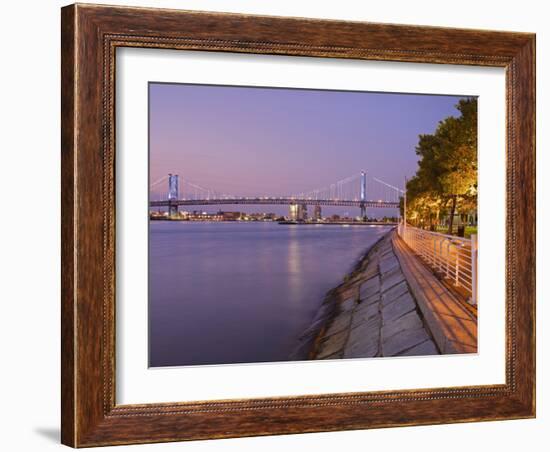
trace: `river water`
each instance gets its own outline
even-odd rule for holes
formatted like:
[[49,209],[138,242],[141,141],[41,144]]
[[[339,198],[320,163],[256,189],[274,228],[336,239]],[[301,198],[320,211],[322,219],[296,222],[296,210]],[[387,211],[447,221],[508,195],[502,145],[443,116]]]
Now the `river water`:
[[179,222],[151,221],[150,225],[149,260],[149,362],[151,366],[167,366],[286,361],[298,342],[299,337],[310,323],[328,290],[340,283],[367,249],[390,229],[382,226],[285,225],[267,222],[233,223]]

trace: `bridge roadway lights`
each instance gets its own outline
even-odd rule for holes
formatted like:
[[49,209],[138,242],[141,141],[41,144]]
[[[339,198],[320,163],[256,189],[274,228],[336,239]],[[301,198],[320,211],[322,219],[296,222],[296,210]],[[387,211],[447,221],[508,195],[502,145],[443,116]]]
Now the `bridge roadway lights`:
[[360,208],[362,203],[367,208],[399,208],[399,203],[391,201],[380,201],[369,200],[365,201],[355,200],[320,200],[277,198],[270,199],[262,198],[221,198],[219,199],[187,200],[183,199],[178,199],[158,201],[150,201],[150,207],[168,207],[172,202],[174,206],[193,206],[216,205],[237,205],[241,204],[254,205],[287,205],[298,204],[340,207],[355,207]]

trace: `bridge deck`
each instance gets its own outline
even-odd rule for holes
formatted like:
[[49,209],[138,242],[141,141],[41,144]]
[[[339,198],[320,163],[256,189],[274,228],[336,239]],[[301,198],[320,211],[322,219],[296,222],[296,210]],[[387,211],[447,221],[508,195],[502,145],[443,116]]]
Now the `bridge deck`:
[[188,206],[215,205],[287,205],[300,204],[325,206],[348,207],[388,208],[399,208],[399,202],[379,200],[368,200],[364,201],[356,200],[330,199],[287,198],[266,198],[222,198],[200,199],[186,199],[153,201],[149,202],[151,207]]

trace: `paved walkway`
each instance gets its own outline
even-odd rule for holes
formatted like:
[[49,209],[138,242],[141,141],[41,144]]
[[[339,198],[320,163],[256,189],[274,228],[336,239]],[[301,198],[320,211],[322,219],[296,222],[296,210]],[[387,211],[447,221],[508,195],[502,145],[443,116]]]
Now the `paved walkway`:
[[416,257],[405,243],[397,234],[392,234],[392,240],[394,251],[399,261],[403,272],[409,284],[410,289],[417,302],[426,324],[431,332],[441,352],[445,354],[454,353],[477,353],[477,320],[470,310],[465,307],[455,294],[442,284],[424,264]]
[[312,355],[312,359],[326,359],[440,354],[439,350],[423,319],[420,309],[408,285],[392,243],[393,232],[382,239],[370,252],[359,270],[354,273],[351,278],[336,289],[331,297],[338,303],[333,316],[317,338]]

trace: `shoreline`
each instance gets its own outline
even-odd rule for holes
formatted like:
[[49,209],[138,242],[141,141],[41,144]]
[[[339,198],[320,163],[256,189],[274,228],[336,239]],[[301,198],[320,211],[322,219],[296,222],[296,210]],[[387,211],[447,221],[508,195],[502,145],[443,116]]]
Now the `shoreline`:
[[397,226],[397,223],[371,222],[306,222],[286,221],[282,221],[277,223],[280,225],[311,225],[334,226],[382,226],[393,227]]
[[276,223],[280,225],[298,225],[333,226],[377,226],[394,227],[398,224],[394,222],[356,222],[352,221],[344,222],[311,222],[305,221],[301,222],[289,220],[282,221],[274,220],[193,220],[181,219],[159,218],[150,218],[149,221],[160,222],[173,222],[196,223],[234,223],[239,224],[262,223]]
[[290,356],[292,360],[312,360],[318,347],[318,343],[330,324],[338,314],[338,310],[339,304],[343,302],[341,290],[355,278],[368,265],[371,254],[381,242],[388,238],[391,233],[396,229],[392,226],[389,231],[364,250],[361,256],[355,263],[350,271],[344,275],[342,282],[326,292],[322,302],[307,328],[303,332],[298,339],[299,343]]
[[418,293],[412,290],[410,283],[405,274],[395,246],[398,239],[395,228],[391,229],[369,248],[355,266],[344,278],[343,282],[329,291],[312,323],[300,339],[300,343],[293,357],[298,359],[317,360],[349,358],[366,358],[400,356],[436,355],[450,352],[432,333],[433,322],[428,322],[417,300]]

